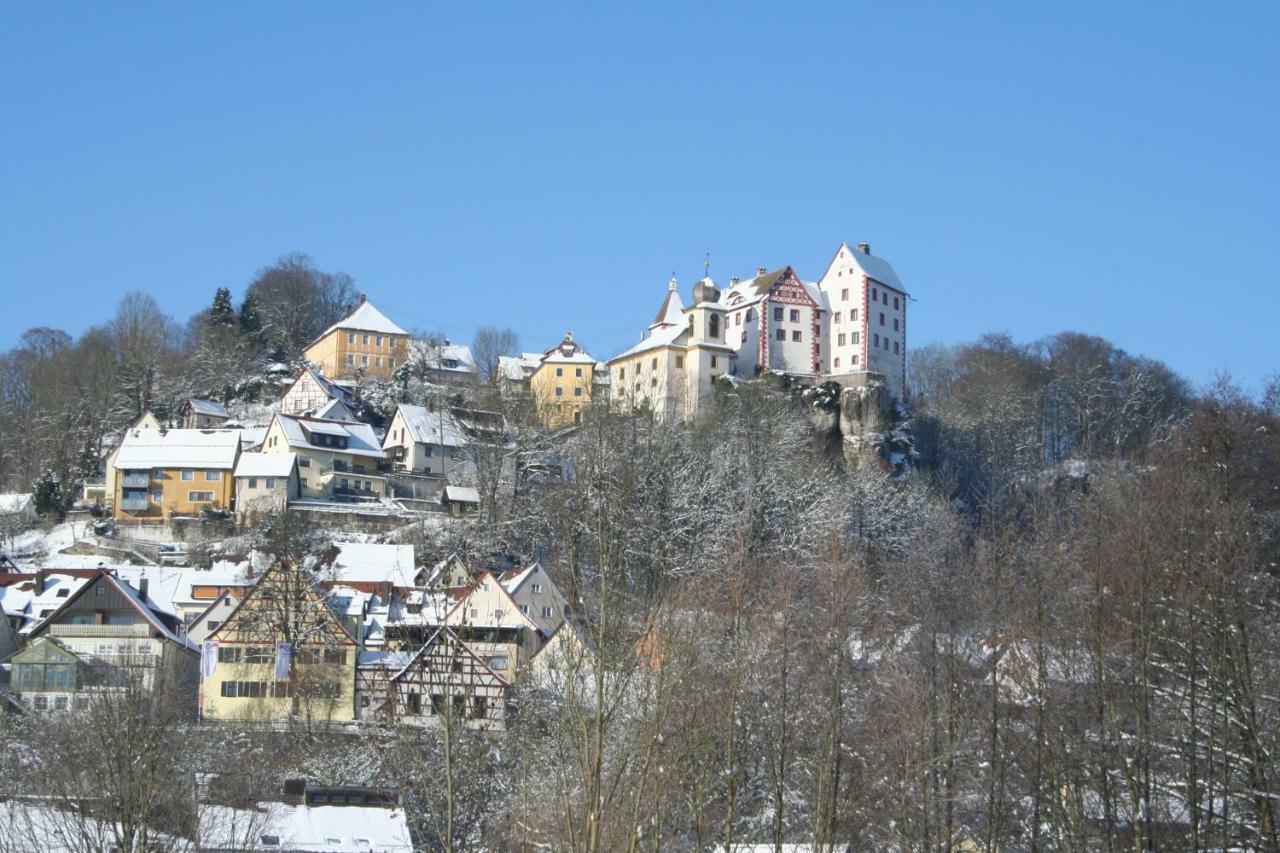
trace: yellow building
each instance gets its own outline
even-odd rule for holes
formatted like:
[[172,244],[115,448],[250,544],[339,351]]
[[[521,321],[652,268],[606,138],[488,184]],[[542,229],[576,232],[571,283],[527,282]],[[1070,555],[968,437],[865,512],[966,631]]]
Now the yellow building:
[[131,429],[125,435],[114,458],[114,510],[117,519],[123,521],[164,522],[175,516],[193,515],[209,507],[228,509],[232,507],[235,485],[233,473],[240,451],[239,430],[197,429]]
[[201,715],[204,719],[270,722],[300,719],[316,722],[346,722],[356,718],[355,697],[358,644],[326,602],[324,593],[309,573],[290,564],[276,563],[247,593],[239,605],[205,641],[202,647]]
[[308,362],[316,366],[325,376],[338,379],[354,377],[359,373],[379,379],[389,379],[397,367],[403,364],[407,357],[409,334],[385,316],[362,296],[360,304],[351,314],[328,329],[304,351],[304,355]]
[[528,380],[538,417],[547,428],[554,429],[581,422],[592,405],[593,390],[598,381],[607,381],[607,371],[602,371],[602,376],[597,378],[597,363],[574,339],[570,331],[561,343],[545,351],[538,366],[533,371]]

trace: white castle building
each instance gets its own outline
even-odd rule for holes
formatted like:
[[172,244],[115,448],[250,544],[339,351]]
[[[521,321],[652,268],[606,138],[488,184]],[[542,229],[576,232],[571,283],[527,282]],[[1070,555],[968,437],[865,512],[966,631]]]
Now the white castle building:
[[750,280],[731,279],[723,293],[708,276],[694,285],[692,305],[684,307],[674,276],[660,310],[641,341],[609,362],[614,404],[626,409],[648,406],[659,417],[689,418],[712,400],[714,378],[725,373],[749,379],[766,370],[814,379],[833,379],[848,387],[881,380],[896,398],[901,396],[905,380],[907,293],[888,262],[871,254],[869,244],[861,243],[854,249],[842,243],[818,283],[803,282],[790,266],[769,272],[761,268]]

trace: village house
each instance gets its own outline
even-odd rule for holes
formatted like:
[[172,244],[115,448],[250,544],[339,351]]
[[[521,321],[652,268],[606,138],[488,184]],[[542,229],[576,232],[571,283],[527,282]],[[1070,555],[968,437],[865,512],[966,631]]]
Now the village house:
[[826,297],[819,288],[800,279],[790,266],[768,272],[761,268],[755,277],[746,281],[732,280],[721,301],[727,310],[728,341],[737,353],[736,375],[750,379],[765,370],[805,377],[815,377],[823,374],[827,318]]
[[572,332],[568,332],[560,343],[544,352],[537,367],[532,371],[527,381],[539,419],[547,429],[558,429],[568,425],[580,423],[590,409],[595,389],[608,380],[607,366],[597,362],[573,338]]
[[358,675],[358,701],[362,718],[413,725],[456,725],[463,728],[496,731],[505,730],[506,708],[511,682],[487,665],[471,646],[446,627],[437,629],[417,651],[364,653]]
[[516,395],[529,393],[529,379],[542,363],[544,353],[523,353],[518,356],[499,356],[497,362],[497,374],[500,390],[509,395]]
[[132,429],[125,434],[114,460],[115,480],[114,512],[118,521],[167,522],[171,517],[194,515],[207,508],[231,509],[234,497],[234,469],[240,453],[240,436],[237,430],[174,429],[147,430]]
[[349,853],[411,853],[415,848],[407,817],[396,791],[352,785],[321,785],[301,779],[286,779],[279,799],[256,802],[252,808],[238,808],[217,804],[202,804],[199,810],[199,841],[195,848],[203,853],[245,853],[251,851]]
[[465,483],[472,481],[476,473],[476,455],[482,448],[503,448],[507,444],[506,424],[502,414],[461,407],[429,407],[401,404],[397,408],[388,427],[382,446],[389,462],[396,471],[441,478],[451,482]]
[[409,345],[409,356],[415,372],[422,378],[434,381],[453,385],[473,383],[477,378],[477,369],[471,348],[464,344],[453,344],[448,340],[412,339]]
[[276,453],[244,452],[240,456],[234,472],[235,486],[235,506],[240,519],[256,519],[284,509],[290,500],[296,499],[299,493],[297,455],[292,452]]
[[32,493],[9,493],[0,495],[0,545],[6,544],[7,540],[34,526],[37,520],[37,515],[34,497]]
[[379,379],[389,379],[397,367],[403,364],[407,356],[409,334],[376,309],[362,294],[358,306],[346,317],[325,330],[304,352],[305,359],[327,377],[343,379],[364,375]]
[[276,414],[268,429],[261,449],[264,454],[295,454],[298,473],[298,496],[303,499],[336,500],[378,500],[386,494],[385,480],[379,469],[385,456],[372,428],[367,424]]
[[735,372],[736,350],[727,341],[726,306],[721,303],[719,292],[709,278],[702,279],[694,286],[692,307],[685,308],[678,291],[678,283],[673,275],[663,303],[643,339],[637,344],[609,361],[611,396],[614,407],[624,411],[650,411],[657,420],[687,419],[709,405],[714,396],[714,383],[719,376]]
[[226,591],[210,602],[207,606],[188,621],[186,627],[188,640],[198,647],[229,618],[230,614],[238,607],[241,600],[240,595],[230,591]]
[[341,722],[355,719],[355,674],[357,642],[326,602],[326,593],[306,570],[279,562],[267,570],[224,621],[205,638],[202,648],[201,716],[206,720],[280,722],[296,716],[319,722]]
[[359,420],[351,414],[353,394],[341,385],[327,378],[309,365],[303,367],[280,398],[280,413],[291,415],[304,415],[336,420]]
[[508,682],[514,683],[519,672],[540,647],[545,638],[538,623],[524,613],[496,575],[486,571],[481,574],[475,582],[445,615],[444,624],[452,629],[487,665]]
[[539,563],[535,562],[525,567],[506,572],[499,578],[502,586],[516,603],[522,613],[530,618],[537,626],[543,637],[551,637],[569,615],[569,607],[566,599]]
[[12,692],[33,711],[54,711],[86,708],[93,693],[134,687],[155,691],[170,691],[175,702],[192,699],[197,679],[199,657],[196,648],[183,633],[181,619],[160,607],[150,597],[145,575],[136,587],[107,570],[99,570],[64,598],[59,606],[27,633],[27,644],[10,658]]
[[186,429],[220,428],[230,419],[230,415],[225,407],[221,402],[214,400],[192,398],[184,402],[179,408],[177,413],[179,426]]

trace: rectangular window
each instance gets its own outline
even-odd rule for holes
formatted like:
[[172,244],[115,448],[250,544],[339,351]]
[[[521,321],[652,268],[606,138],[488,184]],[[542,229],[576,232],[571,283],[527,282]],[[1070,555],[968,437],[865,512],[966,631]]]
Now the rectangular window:
[[899,308],[899,297],[895,296],[893,298],[893,308],[898,311]]
[[274,478],[265,478],[264,484],[266,489],[270,490],[275,488],[275,482]]
[[833,315],[833,322],[837,324],[841,323],[841,318],[842,312],[836,311]]
[[555,396],[559,397],[563,395],[564,391],[563,387],[556,386],[555,391]]
[[851,343],[856,345],[860,344],[860,331],[856,331],[851,334]]
[[563,375],[563,369],[564,368],[558,367],[554,370],[557,372],[554,374],[558,377],[562,377]]
[[579,397],[583,396],[583,387],[574,387],[574,396]]
[[625,367],[619,369],[618,378],[621,380],[625,379],[626,372]]
[[152,493],[152,501],[156,503],[162,503],[163,499],[163,491],[156,491]]
[[657,358],[653,358],[651,361],[651,368],[656,371],[658,365]]
[[852,364],[853,366],[857,366],[859,362],[859,356],[855,354],[852,358]]
[[347,354],[346,359],[346,363],[349,365],[354,365],[354,354]]
[[858,309],[852,309],[850,313],[850,318],[851,322],[858,322]]
[[188,469],[183,469],[181,472],[181,480],[186,481],[190,481],[194,480],[194,476],[195,474],[194,470]]
[[847,336],[844,332],[837,335],[837,345],[842,346],[846,345],[847,340]]
[[776,330],[775,335],[775,339],[781,341],[785,341],[786,337],[785,329],[780,328]]
[[683,356],[676,356],[676,368],[681,369],[684,367],[684,360]]
[[158,481],[165,479],[163,469],[153,469],[151,477],[152,479]]
[[375,367],[382,367],[382,356],[375,356]]
[[361,366],[367,366],[369,362],[368,361],[368,355],[361,355]]
[[833,360],[833,367],[838,368],[840,365],[840,359],[841,358],[837,357]]
[[773,311],[773,319],[779,322],[783,320],[783,309],[780,307],[775,307]]
[[299,458],[298,463],[299,467],[304,468],[310,468],[310,460],[307,458]]
[[543,618],[550,618],[552,615],[552,608],[549,606],[543,606],[541,612]]
[[239,661],[240,649],[236,647],[220,646],[218,650],[218,661],[221,663],[236,663]]
[[712,355],[710,359],[710,364],[711,368],[718,368],[718,356]]
[[542,592],[541,584],[537,583],[533,583],[531,587],[532,593],[537,594]]
[[899,319],[894,317],[892,324],[894,331],[899,331]]
[[882,304],[887,305],[889,301],[887,292],[882,292]]
[[222,471],[218,470],[206,470],[204,476],[206,481],[221,481],[222,477]]
[[790,322],[800,322],[800,313],[798,309],[790,309],[789,316]]
[[367,346],[370,341],[370,335],[366,334],[362,336],[362,345]]
[[873,344],[875,348],[879,348],[880,344],[880,337],[877,332],[873,337]]
[[258,487],[257,478],[248,478],[248,488],[252,489],[256,489]]
[[191,503],[210,503],[214,501],[214,493],[211,491],[198,491],[194,490],[188,492],[188,501]]
[[799,330],[792,330],[792,342],[800,342],[802,339],[802,332]]
[[848,288],[843,288],[841,292],[841,299],[847,301],[849,298],[849,292]]
[[379,334],[376,338],[376,347],[383,347],[383,337]]
[[885,326],[886,322],[884,312],[880,312],[879,317],[879,326]]
[[[390,348],[394,349],[396,345],[396,337],[391,335],[388,339],[388,344]],[[394,361],[393,364],[394,367]]]
[[244,663],[250,663],[257,664],[270,662],[273,659],[270,647],[249,647],[244,650]]
[[577,368],[575,368],[575,376],[580,378],[583,374],[581,366]]
[[747,340],[747,332],[744,328],[744,330],[741,335],[741,342],[745,344]]
[[233,681],[223,681],[220,686],[220,695],[225,698],[236,698],[238,695],[237,682]]
[[872,292],[871,301],[876,302],[878,298],[878,293],[877,289],[873,287]]
[[899,342],[895,341],[893,343],[893,352],[896,354],[900,354]]

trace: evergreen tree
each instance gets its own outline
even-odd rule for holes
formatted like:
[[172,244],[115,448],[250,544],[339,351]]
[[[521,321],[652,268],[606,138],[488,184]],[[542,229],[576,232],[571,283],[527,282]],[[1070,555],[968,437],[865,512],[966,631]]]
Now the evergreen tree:
[[51,470],[46,470],[35,483],[34,498],[37,512],[41,514],[53,513],[61,517],[64,509],[64,498],[59,477]]
[[215,295],[208,317],[208,321],[211,327],[218,328],[222,327],[233,328],[236,323],[236,317],[232,304],[230,290],[226,288],[218,288]]
[[242,334],[248,338],[256,341],[260,336],[262,329],[261,320],[258,311],[257,298],[251,290],[246,294],[239,311],[239,327]]

